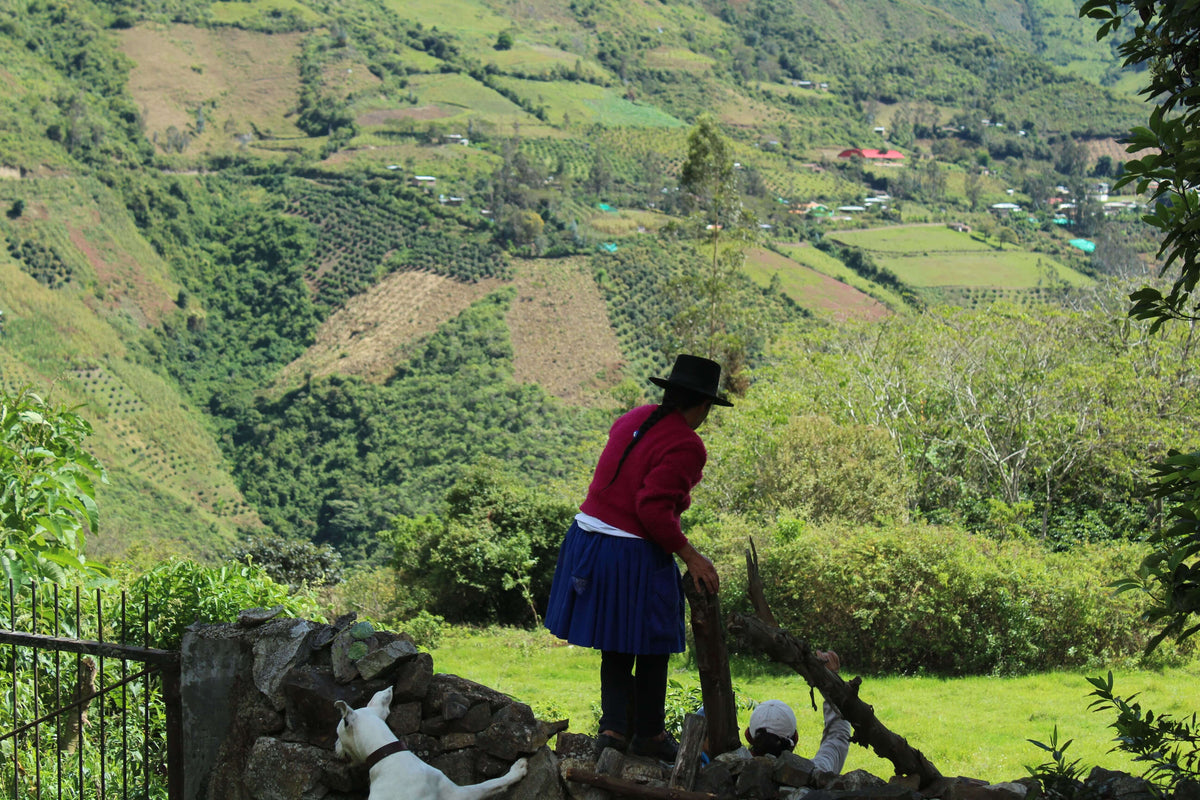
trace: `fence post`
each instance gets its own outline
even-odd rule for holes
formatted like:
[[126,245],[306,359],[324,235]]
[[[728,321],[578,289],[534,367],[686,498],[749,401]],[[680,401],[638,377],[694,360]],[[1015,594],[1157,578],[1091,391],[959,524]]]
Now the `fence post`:
[[182,724],[181,661],[177,653],[174,659],[162,665],[163,697],[165,708],[167,746],[168,800],[184,800],[185,783],[184,778],[185,762],[183,750]]

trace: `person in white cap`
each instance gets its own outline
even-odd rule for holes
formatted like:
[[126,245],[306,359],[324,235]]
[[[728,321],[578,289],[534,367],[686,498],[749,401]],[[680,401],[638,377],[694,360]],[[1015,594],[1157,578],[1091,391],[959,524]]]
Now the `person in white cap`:
[[[753,756],[772,755],[777,756],[794,748],[798,740],[797,722],[793,710],[783,701],[773,699],[762,702],[752,712],[745,736]],[[812,760],[817,770],[837,774],[841,772],[848,753],[851,728],[835,706],[826,700],[823,704],[825,722],[821,744]],[[840,659],[834,651],[816,651],[831,671],[837,672],[840,667]]]

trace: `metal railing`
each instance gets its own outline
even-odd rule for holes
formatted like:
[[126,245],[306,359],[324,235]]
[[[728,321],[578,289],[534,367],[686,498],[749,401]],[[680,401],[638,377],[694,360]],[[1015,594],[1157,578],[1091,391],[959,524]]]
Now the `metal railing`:
[[62,592],[56,584],[16,586],[9,580],[6,601],[0,597],[0,769],[0,797],[66,800],[152,799],[183,800],[183,784],[179,652],[149,647],[148,604],[143,604],[140,616],[131,616],[126,593],[110,603],[108,618],[102,590]]

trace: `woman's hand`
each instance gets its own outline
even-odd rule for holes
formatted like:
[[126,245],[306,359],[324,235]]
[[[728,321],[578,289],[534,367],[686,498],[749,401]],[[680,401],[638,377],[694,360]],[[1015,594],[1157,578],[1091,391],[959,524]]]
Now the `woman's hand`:
[[692,576],[698,587],[711,594],[717,594],[719,587],[719,577],[711,560],[702,554],[689,543],[676,552],[683,561],[688,571]]

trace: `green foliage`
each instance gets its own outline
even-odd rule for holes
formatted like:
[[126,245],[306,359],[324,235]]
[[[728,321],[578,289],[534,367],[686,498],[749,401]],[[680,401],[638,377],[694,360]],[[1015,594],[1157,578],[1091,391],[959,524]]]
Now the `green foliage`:
[[1075,797],[1082,787],[1080,780],[1084,772],[1084,768],[1080,766],[1078,759],[1068,761],[1065,752],[1074,741],[1070,739],[1060,744],[1057,725],[1055,726],[1048,743],[1044,743],[1030,739],[1030,743],[1049,754],[1049,760],[1033,767],[1027,767],[1030,774],[1039,781],[1047,797],[1057,800]]
[[1169,502],[1166,524],[1152,533],[1147,539],[1152,551],[1142,560],[1136,575],[1119,580],[1115,585],[1118,591],[1136,590],[1148,596],[1150,603],[1143,618],[1162,628],[1146,647],[1150,651],[1167,637],[1182,641],[1200,632],[1200,623],[1194,620],[1200,612],[1200,452],[1182,453],[1172,451],[1166,459],[1157,465],[1152,478],[1154,495]]
[[1165,453],[1184,427],[1161,414],[1168,407],[1189,418],[1199,413],[1186,331],[1151,337],[1143,325],[1112,326],[1110,311],[1103,307],[1085,313],[997,306],[977,311],[938,309],[919,316],[896,316],[882,324],[807,325],[786,344],[779,344],[773,366],[760,369],[736,416],[714,420],[710,447],[729,452],[715,468],[723,477],[698,486],[699,493],[722,510],[782,507],[767,496],[755,495],[762,455],[770,461],[792,416],[822,414],[841,426],[871,425],[887,432],[912,484],[911,506],[929,519],[963,524],[980,533],[999,535],[1012,526],[995,527],[989,498],[1015,510],[1032,501],[1032,512],[1010,521],[1058,548],[1100,538],[1140,536],[1153,512],[1137,485],[1150,471],[1138,461],[1147,450]]
[[412,517],[433,511],[464,466],[486,456],[499,458],[532,483],[573,475],[585,460],[575,443],[580,431],[598,429],[602,424],[595,411],[565,409],[536,386],[516,384],[511,373],[512,349],[504,319],[513,293],[505,290],[481,300],[426,340],[385,386],[339,377],[315,380],[274,400],[259,398],[251,406],[239,397],[223,395],[214,402],[214,413],[233,421],[230,445],[244,493],[274,530],[291,530],[313,541],[330,544],[349,560],[358,559],[374,546],[376,536],[396,514]]
[[1116,733],[1116,748],[1133,755],[1135,763],[1146,764],[1145,777],[1167,795],[1175,791],[1185,780],[1194,783],[1200,771],[1200,725],[1194,712],[1189,718],[1177,719],[1168,714],[1157,714],[1135,701],[1137,694],[1125,697],[1115,694],[1113,675],[1109,670],[1107,678],[1097,677],[1087,678],[1094,688],[1090,695],[1097,698],[1088,706],[1095,711],[1116,711],[1116,718],[1110,726]]
[[773,519],[780,515],[802,519],[814,523],[841,520],[862,524],[882,524],[908,521],[913,482],[886,429],[860,424],[838,424],[826,416],[790,416],[777,427],[767,427],[756,409],[749,409],[747,414],[722,423],[719,437],[722,459],[706,470],[705,489],[698,488],[698,497],[716,496],[713,502],[755,518]]
[[309,541],[287,539],[278,535],[250,536],[245,542],[234,549],[232,556],[234,560],[263,568],[271,579],[294,590],[301,587],[331,586],[340,582],[342,572],[340,555],[327,545],[318,546]]
[[[194,623],[235,622],[239,611],[251,608],[282,606],[284,616],[324,621],[321,606],[314,597],[303,593],[293,594],[287,586],[273,581],[262,567],[247,564],[205,566],[192,561],[172,559],[157,566],[134,579],[128,590],[131,607],[148,609],[150,646],[165,649],[177,649],[188,626]],[[128,638],[133,641],[140,622],[132,622]]]
[[1200,173],[1200,154],[1194,145],[1200,122],[1200,106],[1196,102],[1200,72],[1196,65],[1200,50],[1196,40],[1197,20],[1195,4],[1159,0],[1089,0],[1081,5],[1079,15],[1100,21],[1097,40],[1115,33],[1125,21],[1132,19],[1133,29],[1118,49],[1127,67],[1148,66],[1150,81],[1141,92],[1154,103],[1147,125],[1134,128],[1127,139],[1129,153],[1151,150],[1151,154],[1125,162],[1125,174],[1116,182],[1116,188],[1135,183],[1140,194],[1149,192],[1153,210],[1143,220],[1164,234],[1159,251],[1163,274],[1178,268],[1178,276],[1167,294],[1148,286],[1132,294],[1131,317],[1154,320],[1153,330],[1169,319],[1200,319],[1200,306],[1191,297],[1200,276],[1200,195],[1195,186]]
[[28,386],[15,391],[0,389],[0,574],[22,586],[32,580],[49,580],[63,585],[70,578],[104,573],[103,567],[85,558],[85,535],[98,530],[99,510],[95,501],[94,480],[107,481],[103,466],[84,447],[84,440],[93,432],[89,423],[72,409],[47,403]]
[[1134,545],[1093,545],[1070,554],[1049,553],[1036,545],[1016,541],[1000,543],[951,529],[909,525],[882,530],[834,525],[813,528],[783,521],[775,527],[775,541],[759,545],[765,592],[782,627],[843,654],[863,670],[875,672],[951,674],[1002,674],[1093,664],[1136,657],[1148,636],[1133,617],[1136,608],[1127,596],[1113,596],[1104,586],[1108,573],[1140,550]]
[[403,517],[394,521],[389,536],[401,581],[423,587],[432,599],[430,610],[453,621],[519,624],[536,621],[549,593],[558,547],[576,509],[575,504],[549,496],[544,491],[521,484],[495,459],[486,459],[466,470],[446,495],[441,519],[411,520]]

